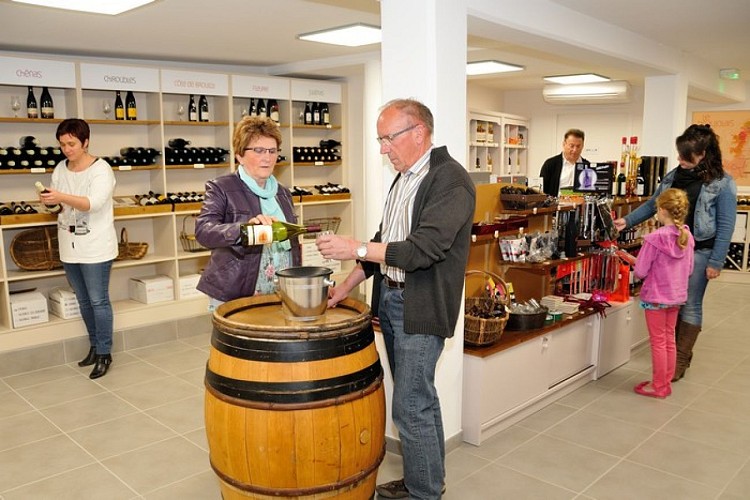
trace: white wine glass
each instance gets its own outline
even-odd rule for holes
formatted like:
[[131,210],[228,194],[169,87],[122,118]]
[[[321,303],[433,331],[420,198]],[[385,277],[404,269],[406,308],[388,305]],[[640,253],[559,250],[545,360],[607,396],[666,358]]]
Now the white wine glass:
[[12,96],[11,99],[11,109],[12,109],[14,113],[14,117],[17,118],[18,116],[18,112],[20,111],[21,107],[20,97],[18,96]]
[[106,119],[110,119],[110,114],[112,111],[112,105],[108,99],[104,99],[102,105],[102,110]]
[[183,104],[179,104],[177,108],[177,114],[179,118],[179,121],[183,121],[183,117],[185,114],[185,108]]

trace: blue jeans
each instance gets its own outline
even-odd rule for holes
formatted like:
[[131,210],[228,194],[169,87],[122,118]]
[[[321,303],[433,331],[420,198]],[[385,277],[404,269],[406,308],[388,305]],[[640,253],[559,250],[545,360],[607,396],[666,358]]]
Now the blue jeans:
[[711,249],[702,249],[694,252],[694,266],[693,271],[688,280],[688,293],[686,303],[681,307],[679,315],[680,320],[693,325],[702,326],[702,306],[705,293],[708,284],[708,280],[706,276],[706,270],[711,252]]
[[418,334],[406,334],[403,329],[404,319],[404,291],[382,285],[379,306],[379,318],[394,384],[392,404],[393,420],[398,429],[403,453],[404,481],[412,499],[440,499],[445,476],[445,442],[440,404],[434,381],[437,362],[443,350],[445,339],[439,336]]
[[113,313],[109,295],[109,286],[112,261],[91,264],[64,263],[64,269],[70,284],[75,292],[81,315],[87,330],[91,346],[95,348],[98,355],[111,354],[113,330]]

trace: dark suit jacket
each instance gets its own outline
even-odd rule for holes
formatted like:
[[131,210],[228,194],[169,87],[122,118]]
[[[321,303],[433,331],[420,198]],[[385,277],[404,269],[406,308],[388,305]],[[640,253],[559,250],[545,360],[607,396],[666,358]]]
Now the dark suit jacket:
[[[563,162],[563,156],[561,152],[560,154],[547,159],[541,168],[540,175],[543,179],[543,189],[545,194],[552,196],[558,196],[560,185],[560,179]],[[589,165],[589,161],[581,157],[578,161]]]

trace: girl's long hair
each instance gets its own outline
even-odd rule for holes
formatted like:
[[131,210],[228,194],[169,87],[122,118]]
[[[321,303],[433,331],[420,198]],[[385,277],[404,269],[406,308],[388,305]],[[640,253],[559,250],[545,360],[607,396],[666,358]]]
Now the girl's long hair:
[[678,239],[678,246],[683,249],[687,246],[689,238],[689,231],[685,224],[685,220],[688,214],[689,208],[689,201],[686,192],[680,189],[674,188],[670,188],[661,193],[656,201],[657,208],[662,208],[667,212],[674,222],[680,233]]

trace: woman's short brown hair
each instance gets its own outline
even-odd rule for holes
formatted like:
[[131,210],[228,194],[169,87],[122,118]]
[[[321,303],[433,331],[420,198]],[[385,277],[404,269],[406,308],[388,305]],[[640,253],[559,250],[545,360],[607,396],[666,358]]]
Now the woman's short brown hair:
[[282,138],[279,126],[269,117],[247,116],[237,123],[234,130],[232,144],[235,154],[241,157],[245,149],[251,142],[261,137],[266,137],[273,138],[276,142],[277,149],[281,146]]
[[85,120],[77,118],[69,118],[62,121],[58,126],[56,132],[56,138],[59,142],[60,137],[67,134],[77,138],[83,144],[90,139],[90,130],[89,126]]

